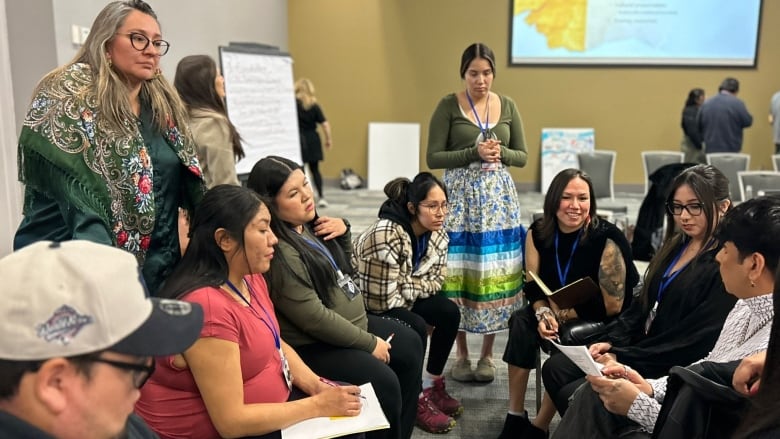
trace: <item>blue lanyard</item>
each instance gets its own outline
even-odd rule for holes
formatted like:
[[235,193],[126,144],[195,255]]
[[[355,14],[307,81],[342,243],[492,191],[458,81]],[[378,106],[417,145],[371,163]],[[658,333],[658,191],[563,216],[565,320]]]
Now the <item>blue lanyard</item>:
[[561,288],[562,287],[565,286],[568,275],[572,262],[574,254],[577,248],[578,244],[582,231],[582,229],[579,230],[572,247],[569,259],[568,260],[565,268],[562,272],[560,260],[558,252],[559,240],[559,233],[556,228],[554,241],[555,247],[556,266]]
[[327,258],[330,262],[334,269],[339,274],[341,274],[341,271],[338,266],[330,251],[321,243],[317,240],[308,239],[305,235],[301,235],[302,239],[308,243],[311,246],[317,250]]
[[419,268],[419,265],[427,249],[430,233],[425,233],[417,239],[417,252],[416,257],[414,261],[414,268],[415,270]]
[[486,104],[486,119],[484,129],[482,125],[474,104],[472,99],[466,90],[466,95],[476,120],[479,128],[483,135],[483,140],[487,140],[487,131],[489,127],[489,91]]
[[684,252],[687,248],[690,242],[688,242],[683,246],[675,257],[667,267],[659,284],[657,295],[656,303],[659,304],[665,291],[671,283],[687,266],[690,261],[674,273],[670,275],[671,270],[676,264],[679,260]]
[[226,279],[225,282],[247,305],[256,317],[268,327],[274,338],[276,348],[281,350],[280,338],[279,333],[271,322],[274,322],[270,315],[258,300],[251,286],[245,282],[250,294],[254,300],[259,306],[266,316],[268,320],[263,319],[252,306],[248,300],[230,280]]

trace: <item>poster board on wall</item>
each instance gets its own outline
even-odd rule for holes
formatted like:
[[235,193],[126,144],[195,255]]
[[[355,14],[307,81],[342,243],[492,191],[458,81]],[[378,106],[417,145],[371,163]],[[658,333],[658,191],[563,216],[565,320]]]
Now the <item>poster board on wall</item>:
[[269,155],[278,155],[302,164],[294,88],[292,65],[292,58],[286,53],[267,47],[262,47],[245,44],[234,44],[219,47],[221,72],[225,80],[226,104],[229,117],[243,139],[243,146],[246,156],[235,165],[238,174],[248,174],[258,160]]
[[420,123],[394,123],[372,122],[369,125],[368,171],[367,176],[369,190],[383,190],[386,183],[397,177],[406,177],[411,180],[419,172],[420,140]]
[[595,146],[595,130],[591,128],[543,128],[541,138],[541,193],[545,194],[553,178],[562,170],[569,168],[578,168],[577,153],[593,151]]

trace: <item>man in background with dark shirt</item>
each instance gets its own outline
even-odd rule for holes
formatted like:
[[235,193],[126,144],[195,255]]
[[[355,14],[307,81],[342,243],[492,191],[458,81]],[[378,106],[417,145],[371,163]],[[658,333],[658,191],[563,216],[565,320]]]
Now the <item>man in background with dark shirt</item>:
[[737,98],[739,87],[739,81],[734,78],[726,78],[720,85],[718,94],[705,101],[699,112],[699,123],[703,137],[706,153],[721,153],[730,152],[737,153],[741,151],[743,139],[743,129],[752,126],[753,117],[748,111],[743,101]]

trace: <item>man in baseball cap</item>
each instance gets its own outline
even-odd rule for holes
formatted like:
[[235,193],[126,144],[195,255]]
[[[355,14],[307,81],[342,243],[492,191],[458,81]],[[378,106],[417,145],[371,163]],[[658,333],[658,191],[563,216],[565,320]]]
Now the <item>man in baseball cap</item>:
[[126,423],[140,394],[139,389],[154,371],[154,356],[171,355],[185,351],[198,338],[203,322],[203,311],[198,305],[174,300],[150,298],[135,258],[131,253],[109,246],[83,241],[56,243],[41,241],[0,259],[0,278],[3,282],[0,304],[0,437],[112,438],[124,432]]

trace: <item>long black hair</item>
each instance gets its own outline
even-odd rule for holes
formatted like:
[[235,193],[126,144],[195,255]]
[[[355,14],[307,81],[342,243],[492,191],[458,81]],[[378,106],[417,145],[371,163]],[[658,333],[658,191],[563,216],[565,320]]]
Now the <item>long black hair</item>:
[[242,159],[245,155],[241,142],[241,137],[237,130],[228,117],[224,101],[217,93],[215,85],[217,74],[216,62],[208,55],[192,55],[182,58],[178,63],[174,80],[174,86],[190,112],[194,109],[203,109],[216,112],[225,117],[229,131],[233,152],[236,159]]
[[589,190],[589,199],[590,203],[589,216],[582,228],[583,234],[580,239],[583,241],[588,238],[588,232],[595,229],[598,224],[599,220],[596,213],[597,209],[595,196],[592,181],[588,174],[581,170],[573,168],[569,168],[561,171],[554,177],[547,191],[543,206],[543,215],[539,229],[539,238],[544,242],[551,245],[558,227],[558,220],[557,215],[564,192],[569,182],[578,177],[587,183]]
[[217,243],[215,237],[216,230],[222,228],[244,248],[244,230],[265,203],[257,193],[242,187],[224,184],[215,186],[208,191],[192,216],[189,233],[190,241],[182,258],[159,292],[159,297],[176,298],[196,289],[207,286],[218,287],[225,283],[229,273],[228,263],[222,250]]
[[[676,225],[673,214],[668,209],[672,205],[677,190],[684,185],[688,185],[702,205],[702,215],[707,219],[707,225],[705,232],[705,242],[699,252],[701,254],[717,246],[715,242],[708,243],[713,236],[720,219],[718,212],[720,204],[729,200],[729,181],[721,171],[710,165],[697,165],[686,169],[676,176],[670,186],[665,205],[666,223],[666,231],[662,245],[650,262],[646,271],[645,278],[649,280],[655,276],[657,272],[665,270],[679,249],[679,247],[687,237]],[[644,312],[648,311],[651,303],[650,282],[645,282],[640,293]],[[729,204],[729,209],[733,206]]]
[[[290,224],[280,219],[276,198],[281,188],[293,172],[297,170],[303,172],[303,168],[294,161],[278,156],[269,156],[260,160],[254,165],[247,182],[247,186],[268,200],[272,218],[271,228],[279,240],[288,243],[298,252],[312,282],[316,293],[325,306],[333,305],[329,292],[330,287],[336,284],[336,275],[329,259],[323,254],[312,247],[301,234],[296,233],[292,227],[297,225]],[[339,244],[333,240],[326,241],[317,236],[313,237],[329,250],[340,270],[346,274],[352,274],[352,268],[347,256]],[[280,263],[290,267],[290,264],[283,252],[278,252],[273,264]],[[302,225],[311,230],[318,217],[316,213],[314,218],[310,223]],[[291,270],[301,281],[308,282],[303,274]],[[271,282],[274,275],[274,269],[264,275]]]

